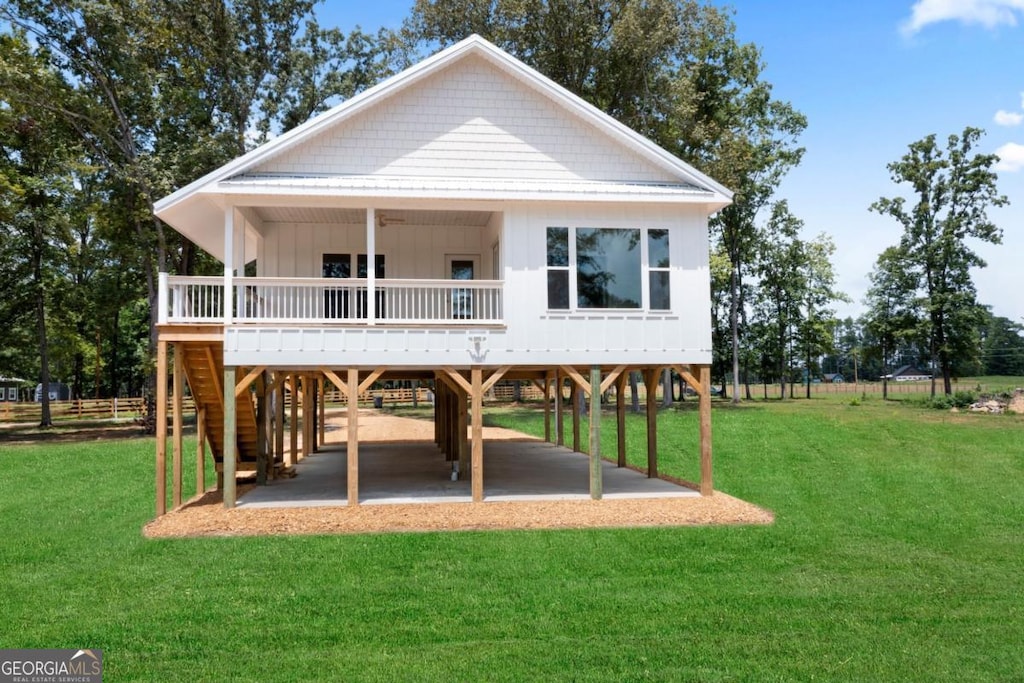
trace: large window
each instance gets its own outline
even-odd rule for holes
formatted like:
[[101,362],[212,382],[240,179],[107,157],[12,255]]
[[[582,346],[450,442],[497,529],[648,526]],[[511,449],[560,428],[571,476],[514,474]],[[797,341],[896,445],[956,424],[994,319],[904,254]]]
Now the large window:
[[576,227],[548,227],[547,232],[547,268],[548,308],[556,310],[629,309],[671,310],[669,237],[668,230]]

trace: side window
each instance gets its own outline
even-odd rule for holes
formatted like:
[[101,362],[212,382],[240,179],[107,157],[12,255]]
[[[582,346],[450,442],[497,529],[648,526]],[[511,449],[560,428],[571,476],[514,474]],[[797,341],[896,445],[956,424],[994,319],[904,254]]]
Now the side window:
[[549,309],[568,309],[570,300],[569,293],[569,231],[567,227],[548,227],[547,232],[547,297]]
[[669,235],[667,230],[661,229],[653,229],[648,231],[649,277],[650,310],[671,310],[670,283],[670,266]]

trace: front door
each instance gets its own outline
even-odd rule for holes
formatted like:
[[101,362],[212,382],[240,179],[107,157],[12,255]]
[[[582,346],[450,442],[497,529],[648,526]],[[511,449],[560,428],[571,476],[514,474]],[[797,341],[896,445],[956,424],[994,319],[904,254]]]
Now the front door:
[[[451,280],[463,280],[470,281],[476,279],[476,273],[479,268],[479,256],[459,256],[449,256],[448,261],[448,269]],[[452,288],[451,301],[452,319],[469,319],[473,317],[474,299],[474,290],[470,288]]]

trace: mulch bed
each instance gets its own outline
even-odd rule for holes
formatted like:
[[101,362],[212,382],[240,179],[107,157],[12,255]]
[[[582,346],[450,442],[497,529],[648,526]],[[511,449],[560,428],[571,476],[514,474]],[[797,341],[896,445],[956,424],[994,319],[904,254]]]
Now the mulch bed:
[[[527,529],[554,529],[771,524],[775,518],[771,512],[723,493],[706,497],[635,499],[461,503],[365,504],[353,507],[333,507],[224,509],[219,491],[215,490],[145,525],[144,535],[150,538],[316,534],[339,534]],[[239,486],[239,496],[246,488]]]

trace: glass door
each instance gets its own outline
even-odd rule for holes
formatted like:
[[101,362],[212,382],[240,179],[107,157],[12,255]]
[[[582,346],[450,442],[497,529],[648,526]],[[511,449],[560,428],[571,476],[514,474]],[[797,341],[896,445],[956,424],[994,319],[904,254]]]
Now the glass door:
[[[448,261],[448,268],[450,280],[474,281],[476,273],[479,268],[479,256],[449,256]],[[451,313],[453,319],[472,319],[474,310],[474,290],[470,288],[464,288],[454,287],[451,293]]]

